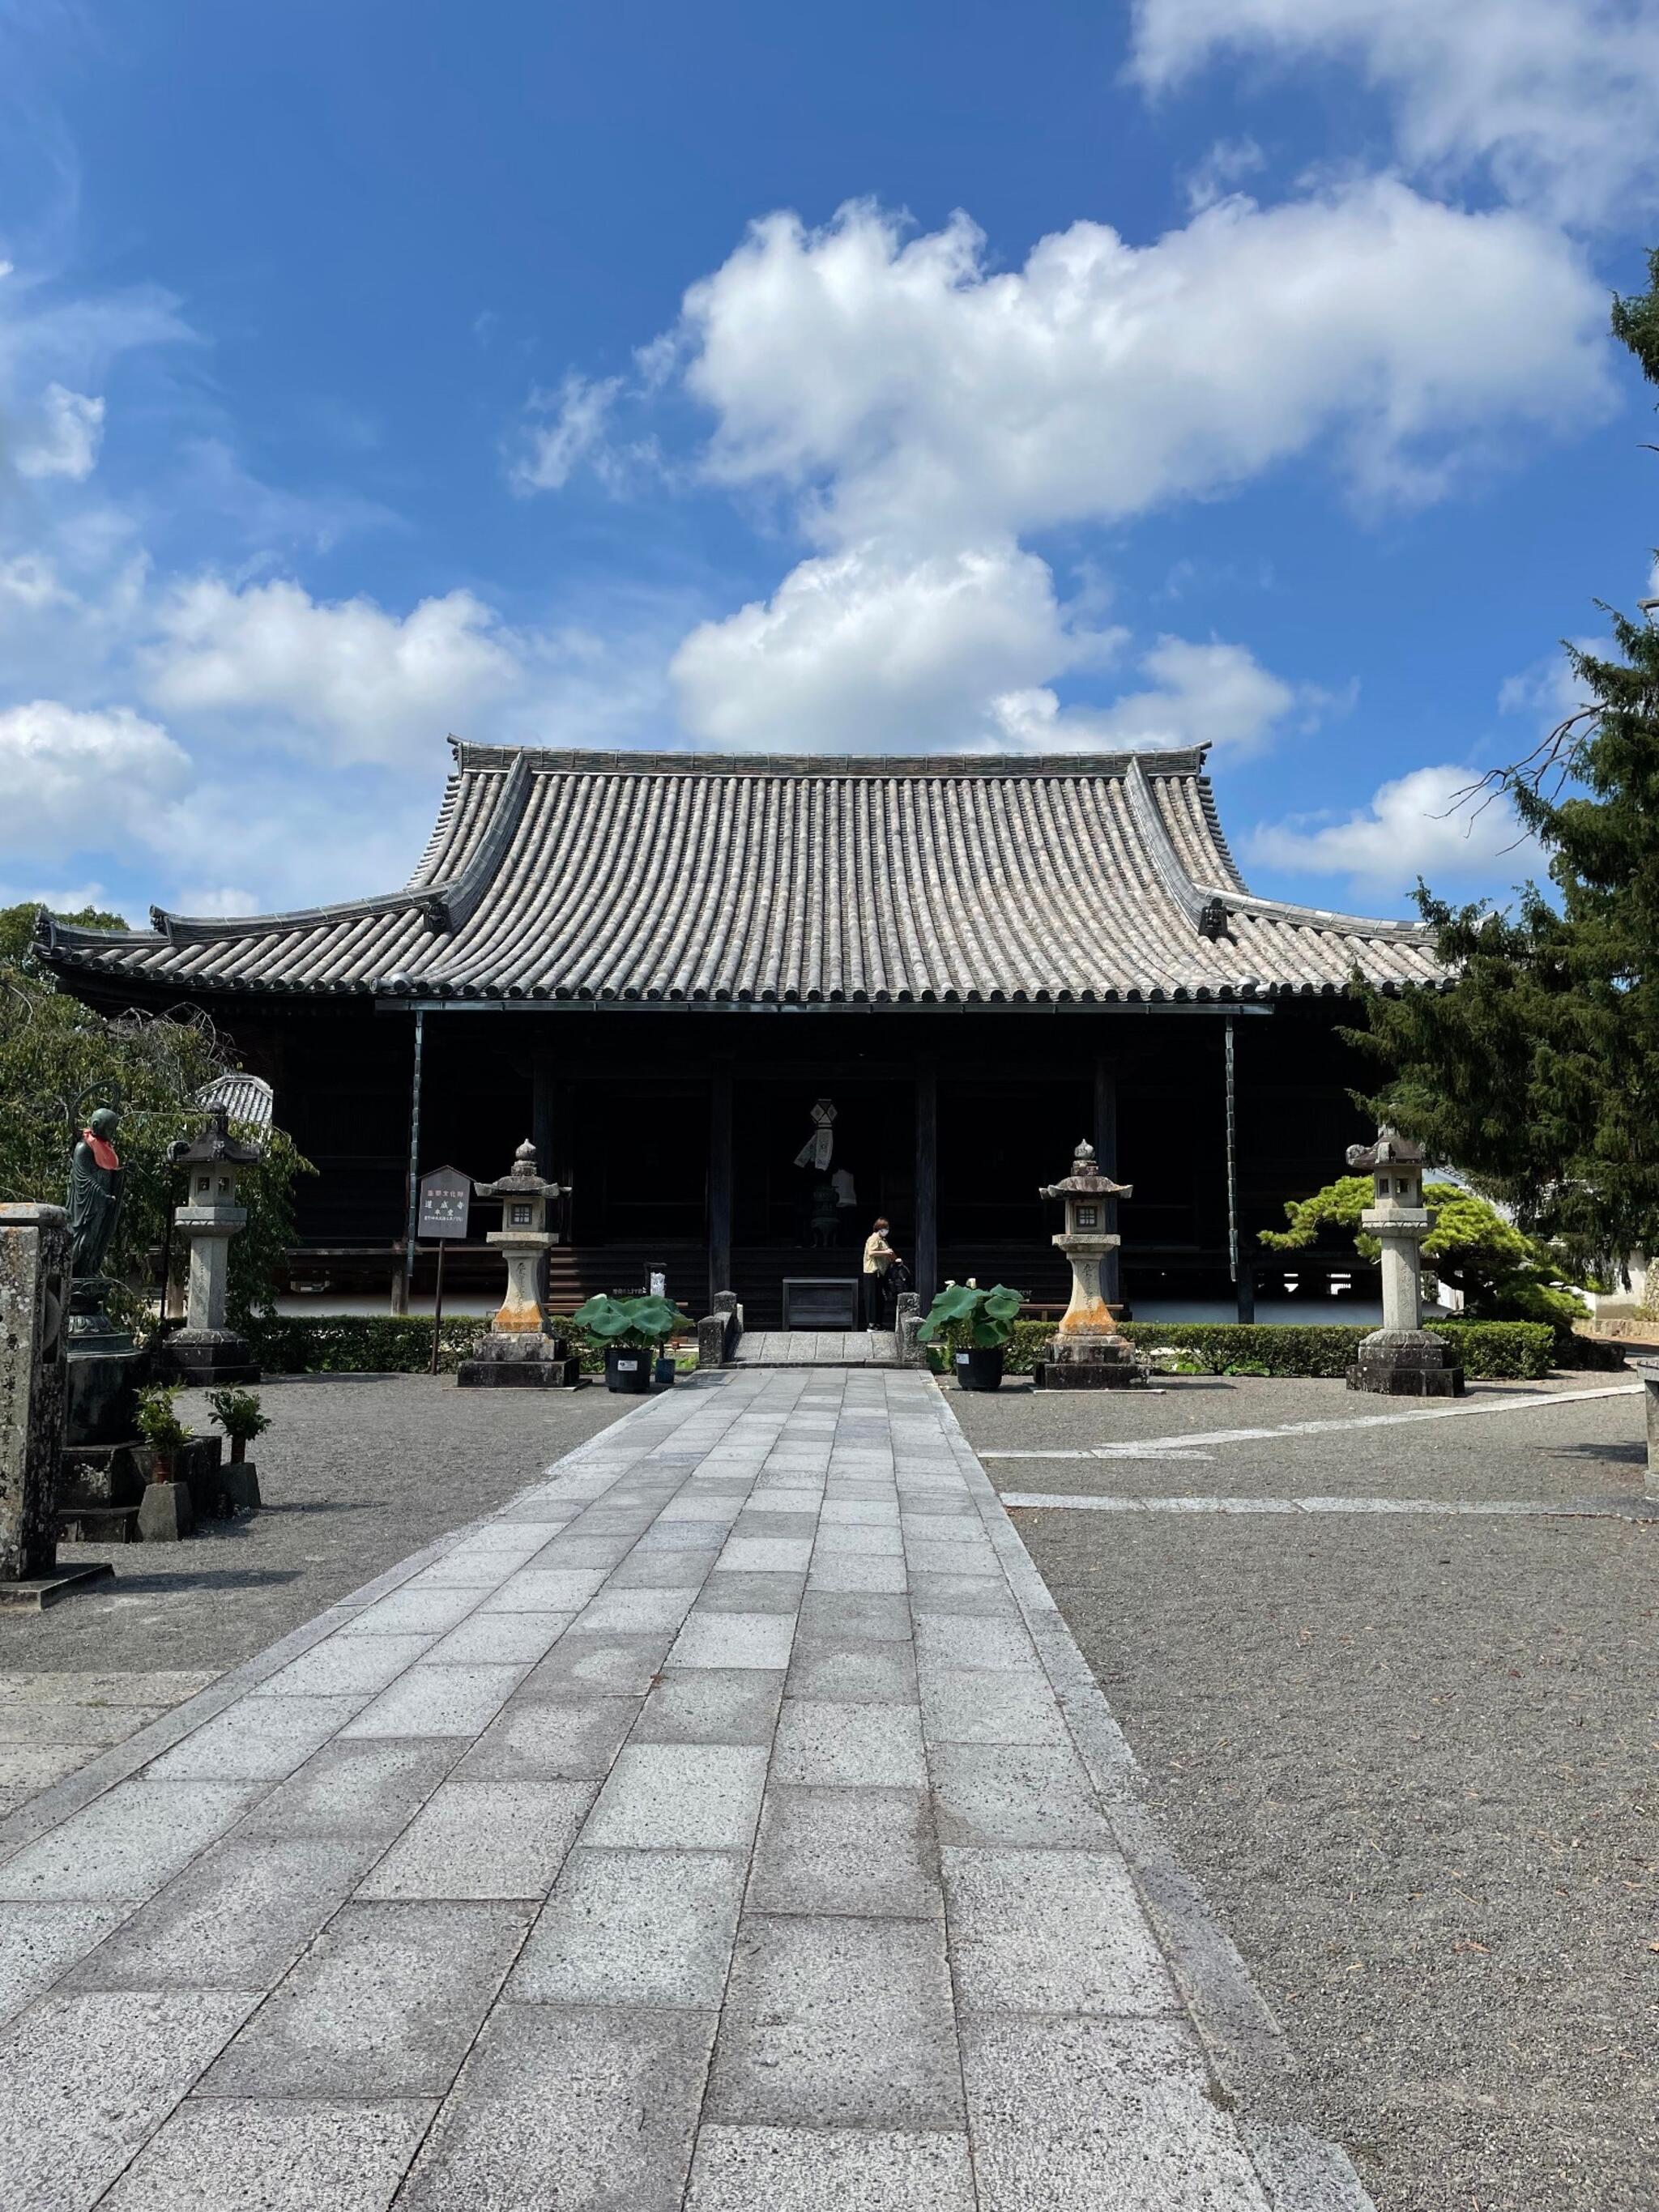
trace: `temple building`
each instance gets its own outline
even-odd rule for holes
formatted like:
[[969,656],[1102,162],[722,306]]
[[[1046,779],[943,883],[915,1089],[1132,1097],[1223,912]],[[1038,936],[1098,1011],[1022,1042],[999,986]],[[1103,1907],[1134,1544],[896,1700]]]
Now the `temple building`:
[[[118,935],[45,921],[40,952],[66,986],[102,1009],[203,1007],[275,1094],[276,1116],[321,1172],[301,1183],[294,1285],[383,1296],[403,1275],[413,1176],[442,1163],[488,1179],[530,1133],[544,1173],[565,1186],[548,1285],[555,1304],[640,1285],[655,1267],[693,1312],[732,1288],[757,1327],[830,1316],[873,1217],[884,1214],[925,1297],[946,1277],[1003,1279],[1060,1306],[1067,1273],[1038,1196],[1088,1134],[1106,1170],[1133,1188],[1121,1206],[1121,1275],[1109,1288],[1135,1312],[1249,1311],[1261,1229],[1340,1170],[1346,1146],[1372,1133],[1349,1095],[1371,1075],[1339,1030],[1355,1018],[1354,977],[1391,993],[1443,980],[1424,930],[1252,896],[1229,854],[1200,749],[1094,757],[811,757],[545,751],[460,744],[429,844],[404,889],[300,912],[216,921],[153,911],[150,931]],[[1349,1254],[1300,1260],[1291,1289],[1338,1319],[1345,1298],[1375,1293]],[[478,1282],[495,1283],[477,1217],[452,1284],[476,1247]]]

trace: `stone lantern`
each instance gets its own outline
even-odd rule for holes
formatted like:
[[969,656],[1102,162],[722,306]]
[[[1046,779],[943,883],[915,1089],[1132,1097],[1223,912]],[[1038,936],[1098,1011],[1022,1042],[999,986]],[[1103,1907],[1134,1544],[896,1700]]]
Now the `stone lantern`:
[[247,1342],[226,1328],[229,1240],[245,1226],[248,1217],[238,1197],[240,1175],[263,1163],[263,1149],[231,1136],[225,1106],[210,1105],[198,1136],[171,1145],[167,1158],[187,1178],[187,1198],[174,1213],[174,1224],[189,1243],[185,1325],[165,1339],[164,1362],[170,1375],[189,1384],[204,1386],[257,1382],[260,1375]]
[[1121,1186],[1100,1172],[1092,1146],[1085,1140],[1077,1146],[1069,1177],[1039,1190],[1040,1197],[1063,1201],[1066,1227],[1050,1241],[1069,1258],[1073,1273],[1070,1302],[1050,1345],[1048,1360],[1036,1372],[1042,1388],[1109,1389],[1135,1386],[1145,1382],[1147,1366],[1119,1332],[1101,1288],[1102,1262],[1121,1242],[1109,1226],[1110,1200],[1132,1194],[1133,1186]]
[[556,1240],[547,1226],[548,1204],[562,1194],[562,1186],[540,1176],[534,1145],[528,1139],[518,1147],[511,1171],[492,1182],[474,1182],[477,1198],[501,1200],[501,1228],[487,1233],[486,1243],[503,1252],[507,1268],[507,1296],[493,1318],[489,1334],[479,1340],[458,1370],[457,1382],[463,1386],[574,1387],[580,1365],[562,1341],[549,1334],[538,1281],[541,1259]]
[[1356,1364],[1347,1370],[1347,1387],[1389,1395],[1429,1396],[1462,1395],[1463,1369],[1452,1363],[1446,1342],[1421,1328],[1421,1245],[1434,1226],[1434,1217],[1423,1204],[1424,1152],[1419,1146],[1384,1127],[1371,1146],[1350,1146],[1346,1158],[1351,1172],[1372,1174],[1373,1206],[1361,1215],[1361,1229],[1380,1243],[1383,1326],[1362,1340]]

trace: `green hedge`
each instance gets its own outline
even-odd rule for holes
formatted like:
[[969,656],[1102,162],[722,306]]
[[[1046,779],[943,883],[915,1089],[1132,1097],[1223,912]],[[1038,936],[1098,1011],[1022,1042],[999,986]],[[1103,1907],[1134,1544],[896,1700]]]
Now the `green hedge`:
[[[280,1316],[258,1321],[248,1332],[261,1370],[270,1374],[427,1372],[430,1362],[433,1324],[428,1318],[362,1316],[307,1317]],[[488,1324],[477,1316],[447,1318],[441,1326],[439,1364],[441,1372],[453,1372]],[[603,1372],[603,1355],[595,1347],[575,1344],[585,1374]]]
[[[1368,1328],[1352,1325],[1297,1325],[1134,1322],[1124,1324],[1123,1335],[1139,1347],[1173,1346],[1188,1354],[1208,1373],[1219,1375],[1232,1367],[1263,1367],[1273,1376],[1343,1379]],[[1454,1344],[1471,1380],[1530,1379],[1547,1374],[1555,1356],[1555,1334],[1548,1324],[1524,1322],[1447,1322],[1434,1324],[1434,1330]],[[1026,1374],[1044,1357],[1054,1328],[1048,1322],[1017,1322],[1004,1358],[1006,1373]]]

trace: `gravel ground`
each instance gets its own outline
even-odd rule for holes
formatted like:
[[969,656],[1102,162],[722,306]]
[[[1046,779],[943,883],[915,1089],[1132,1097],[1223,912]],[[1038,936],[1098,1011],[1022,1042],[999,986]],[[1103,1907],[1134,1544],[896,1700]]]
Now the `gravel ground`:
[[[46,1670],[107,1667],[114,1638],[129,1669],[228,1668],[259,1650],[440,1534],[487,1511],[538,1476],[552,1461],[638,1402],[588,1384],[574,1393],[459,1391],[451,1378],[395,1375],[270,1378],[259,1389],[273,1428],[253,1446],[264,1504],[259,1512],[204,1524],[197,1538],[171,1546],[62,1547],[65,1562],[107,1558],[117,1568],[112,1595],[75,1596],[40,1615],[0,1615],[0,1666]],[[180,1417],[192,1431],[211,1431],[204,1395],[186,1392],[178,1402]]]
[[[1659,2197],[1659,1779],[1658,1520],[1462,1516],[1111,1514],[1017,1510],[1014,1517],[1133,1747],[1179,1855],[1207,1893],[1293,2042],[1319,2127],[1345,2142],[1383,2212],[1646,2212]],[[1212,1447],[1211,1461],[988,1461],[999,1488],[1024,1492],[1625,1500],[1641,1513],[1642,1401],[1622,1396],[1500,1414]],[[1367,1408],[1338,1385],[1242,1380],[1183,1382],[1165,1395],[1078,1403],[1027,1393],[950,1397],[971,1440],[986,1449],[1041,1449],[1352,1416]],[[1571,1377],[1562,1392],[1618,1378]]]
[[[115,1584],[66,1600],[43,1613],[0,1613],[0,1818],[64,1776],[441,1534],[485,1512],[536,1479],[551,1462],[638,1402],[588,1384],[574,1393],[459,1392],[450,1377],[321,1376],[268,1379],[260,1394],[275,1425],[254,1447],[264,1504],[258,1513],[204,1524],[198,1536],[176,1545],[61,1546],[64,1563],[108,1559],[115,1565]],[[210,1430],[205,1396],[187,1392],[179,1402],[187,1428]]]

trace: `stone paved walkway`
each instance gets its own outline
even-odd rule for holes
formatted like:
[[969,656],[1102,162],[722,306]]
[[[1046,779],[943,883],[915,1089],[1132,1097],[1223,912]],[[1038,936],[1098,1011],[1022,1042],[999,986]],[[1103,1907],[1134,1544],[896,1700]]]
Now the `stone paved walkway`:
[[931,1378],[900,1371],[737,1371],[674,1390],[577,1449],[543,1486],[390,1574],[12,1817],[0,1843],[0,2200],[7,2212],[799,2212],[829,2206],[860,2212],[1293,2212],[1364,2205],[1345,2161],[1298,2131],[1233,2110],[1234,2058],[1273,2030],[1135,1807],[1132,1763],[1042,1585]]
[[779,1368],[822,1366],[896,1366],[899,1364],[896,1336],[893,1331],[793,1331],[750,1332],[739,1338],[732,1363],[738,1365]]

